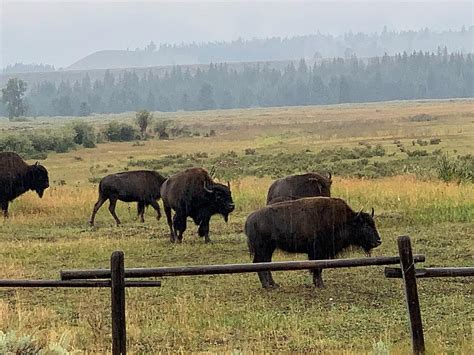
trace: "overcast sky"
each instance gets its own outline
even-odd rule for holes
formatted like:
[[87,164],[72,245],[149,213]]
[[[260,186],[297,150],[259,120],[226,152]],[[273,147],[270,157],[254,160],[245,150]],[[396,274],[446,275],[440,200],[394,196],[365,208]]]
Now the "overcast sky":
[[315,33],[318,29],[321,33],[339,34],[350,31],[357,32],[380,32],[385,24],[390,29],[403,30],[427,27],[434,30],[460,29],[462,25],[468,27],[473,24],[473,5],[471,1],[460,2],[448,1],[356,1],[324,2],[318,1],[306,2],[284,1],[185,1],[181,2],[149,1],[110,1],[106,0],[65,2],[61,1],[12,1],[0,0],[0,39],[1,43],[0,68],[17,62],[53,64],[57,67],[65,67],[93,52],[105,49],[129,49],[142,48],[152,40],[156,43],[171,43],[211,41],[274,36],[290,36]]

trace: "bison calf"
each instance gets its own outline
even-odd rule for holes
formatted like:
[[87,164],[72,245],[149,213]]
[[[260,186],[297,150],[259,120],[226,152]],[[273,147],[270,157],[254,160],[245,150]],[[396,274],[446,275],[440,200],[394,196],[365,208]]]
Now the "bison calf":
[[[325,197],[310,197],[267,206],[250,214],[246,220],[245,233],[248,238],[248,246],[253,258],[253,262],[270,262],[274,251],[277,248],[290,253],[307,253],[309,260],[333,259],[342,251],[351,246],[360,247],[368,254],[371,249],[380,245],[381,241],[373,219],[374,212],[372,208],[372,215],[364,212],[354,212],[342,199]],[[274,281],[270,272],[257,272],[263,288],[272,288],[278,286]],[[324,287],[320,269],[312,269],[313,281],[316,287]]]
[[109,210],[118,225],[121,223],[115,212],[115,209],[117,200],[128,202],[137,202],[137,211],[141,221],[144,222],[144,214],[146,206],[150,205],[157,211],[157,219],[161,218],[160,208],[157,200],[161,198],[160,191],[161,186],[166,179],[158,173],[154,171],[141,170],[143,171],[137,171],[125,172],[108,175],[102,179],[99,185],[99,198],[94,207],[89,223],[93,226],[96,213],[106,200],[110,200]]
[[293,200],[306,197],[312,197],[321,196],[330,197],[330,191],[332,182],[330,173],[328,177],[326,177],[316,173],[307,173],[305,174],[288,176],[274,181],[270,187],[267,196],[267,205],[289,200]]
[[8,209],[9,203],[17,197],[29,190],[34,190],[41,199],[45,189],[49,188],[49,179],[47,170],[37,162],[32,165],[28,165],[17,153],[11,152],[2,152],[0,155],[0,208],[2,209],[4,217],[8,217]]

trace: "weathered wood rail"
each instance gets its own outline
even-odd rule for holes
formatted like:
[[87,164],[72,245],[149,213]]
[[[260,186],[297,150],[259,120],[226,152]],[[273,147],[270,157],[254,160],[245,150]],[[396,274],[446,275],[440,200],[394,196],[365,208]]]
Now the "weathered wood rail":
[[[132,278],[161,277],[170,276],[194,276],[243,273],[252,273],[262,271],[284,271],[301,270],[317,268],[325,269],[330,268],[339,268],[399,264],[400,262],[400,257],[394,256],[392,257],[380,257],[358,258],[304,261],[270,262],[239,264],[209,265],[186,266],[180,267],[140,268],[131,268],[125,269],[125,278]],[[62,280],[95,279],[108,279],[112,276],[110,269],[89,269],[85,270],[64,270],[59,273]],[[415,262],[425,262],[425,256],[423,255],[414,255]]]

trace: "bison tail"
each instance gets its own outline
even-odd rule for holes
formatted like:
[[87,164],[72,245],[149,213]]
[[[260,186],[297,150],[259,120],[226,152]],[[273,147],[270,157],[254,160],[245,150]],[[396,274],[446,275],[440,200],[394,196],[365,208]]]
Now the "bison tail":
[[251,257],[254,256],[255,252],[255,245],[256,239],[255,241],[256,232],[254,224],[250,219],[247,219],[245,226],[244,231],[247,237],[247,243],[249,251]]

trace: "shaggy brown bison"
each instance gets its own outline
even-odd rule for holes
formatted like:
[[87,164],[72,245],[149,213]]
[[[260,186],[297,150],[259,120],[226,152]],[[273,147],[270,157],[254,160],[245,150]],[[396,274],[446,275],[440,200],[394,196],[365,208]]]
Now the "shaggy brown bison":
[[[209,233],[209,222],[212,215],[217,214],[221,214],[227,223],[229,214],[234,210],[235,206],[233,202],[230,189],[230,185],[226,186],[222,184],[214,182],[206,170],[199,168],[191,168],[170,176],[163,184],[161,188],[161,195],[163,200],[163,204],[170,230],[170,238],[171,242],[182,241],[184,231],[186,230],[186,218],[190,216],[198,227],[198,232],[199,236],[204,237],[206,243],[210,242]],[[175,210],[175,214],[172,221],[171,214],[171,210]]]
[[8,217],[8,209],[9,203],[17,197],[29,190],[32,190],[36,192],[40,198],[43,196],[44,190],[49,187],[49,182],[48,173],[45,167],[44,167],[37,162],[33,165],[29,165],[17,154],[13,152],[2,152],[0,155],[0,207],[3,211],[4,217]]
[[316,173],[307,173],[305,174],[288,176],[274,181],[270,187],[267,196],[267,205],[284,201],[293,200],[306,197],[314,197],[319,196],[330,197],[330,191],[332,182],[330,173],[328,177],[326,177]]
[[[362,248],[368,254],[371,249],[380,245],[381,241],[373,219],[374,212],[372,208],[372,215],[364,212],[354,212],[342,199],[325,197],[311,197],[270,205],[254,212],[248,216],[245,226],[249,249],[253,257],[253,262],[271,262],[273,251],[277,248],[290,253],[307,253],[310,260],[330,259],[335,257],[342,251],[351,246]],[[264,288],[270,288],[277,287],[270,272],[259,272],[258,276]],[[323,287],[322,269],[313,269],[313,281],[316,287]]]
[[160,189],[166,178],[154,171],[141,170],[143,171],[137,171],[123,172],[109,175],[103,178],[99,185],[99,198],[94,207],[89,223],[93,226],[96,213],[106,200],[110,200],[109,210],[118,225],[121,223],[115,212],[115,209],[117,200],[128,202],[137,202],[137,211],[141,221],[144,222],[144,214],[146,206],[150,205],[157,211],[157,219],[159,220],[161,216],[159,205],[157,201],[161,198]]

